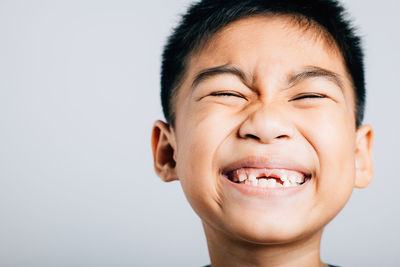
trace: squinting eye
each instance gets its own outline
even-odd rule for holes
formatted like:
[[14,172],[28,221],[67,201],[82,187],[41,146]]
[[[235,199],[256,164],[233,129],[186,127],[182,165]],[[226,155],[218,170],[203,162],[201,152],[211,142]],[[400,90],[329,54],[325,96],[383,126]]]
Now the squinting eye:
[[320,94],[302,94],[304,95],[300,95],[291,100],[291,101],[304,99],[309,98],[326,98],[326,95]]
[[245,98],[241,95],[236,93],[230,92],[214,92],[209,95],[211,96],[232,96],[234,97]]

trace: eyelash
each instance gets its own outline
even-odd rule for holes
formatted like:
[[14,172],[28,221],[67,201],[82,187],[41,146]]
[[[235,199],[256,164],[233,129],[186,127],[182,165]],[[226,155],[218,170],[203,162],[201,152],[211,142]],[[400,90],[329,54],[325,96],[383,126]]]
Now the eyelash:
[[[327,96],[323,94],[302,94],[304,95],[300,95],[291,100],[292,101],[304,99],[309,98],[326,98]],[[228,96],[232,96],[241,98],[245,98],[241,95],[236,93],[228,92],[214,92],[209,95],[211,96],[223,96],[227,97]]]
[[327,96],[323,94],[306,94],[298,96],[293,99],[292,100],[292,101],[297,100],[299,100],[309,98],[326,98]]
[[214,96],[232,96],[236,97],[245,98],[242,95],[230,92],[214,92],[209,95]]

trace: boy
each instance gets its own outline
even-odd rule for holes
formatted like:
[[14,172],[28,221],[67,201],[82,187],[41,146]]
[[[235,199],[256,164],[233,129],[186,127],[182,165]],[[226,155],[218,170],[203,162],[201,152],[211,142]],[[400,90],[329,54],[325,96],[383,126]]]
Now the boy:
[[320,242],[323,228],[343,207],[349,198],[354,187],[363,188],[372,180],[372,127],[362,124],[365,94],[362,53],[359,40],[343,16],[344,11],[337,1],[309,0],[203,0],[191,7],[168,41],[163,54],[162,73],[162,103],[167,122],[158,121],[153,125],[152,142],[155,171],[165,181],[179,180],[189,202],[202,221],[207,241],[212,266],[328,266],[320,261]]

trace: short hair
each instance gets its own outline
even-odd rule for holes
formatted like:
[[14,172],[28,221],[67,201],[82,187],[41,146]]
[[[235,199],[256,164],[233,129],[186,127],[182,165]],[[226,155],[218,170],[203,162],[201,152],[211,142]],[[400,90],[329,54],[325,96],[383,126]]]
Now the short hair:
[[356,127],[360,126],[363,119],[365,103],[365,84],[364,77],[363,52],[361,46],[361,38],[355,34],[355,30],[347,16],[344,7],[336,0],[202,0],[190,6],[186,13],[182,17],[180,22],[169,37],[163,51],[161,71],[161,99],[164,116],[173,127],[175,123],[175,113],[174,100],[186,71],[188,60],[193,52],[199,49],[220,30],[229,24],[243,18],[260,15],[288,15],[299,21],[306,20],[309,25],[315,24],[333,40],[343,57],[347,71],[352,80],[355,98],[355,111]]

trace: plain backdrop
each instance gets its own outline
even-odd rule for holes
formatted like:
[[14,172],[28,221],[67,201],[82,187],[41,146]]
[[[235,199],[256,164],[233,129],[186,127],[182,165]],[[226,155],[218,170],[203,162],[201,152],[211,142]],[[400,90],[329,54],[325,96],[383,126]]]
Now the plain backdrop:
[[[0,266],[200,266],[210,263],[200,221],[187,203],[178,182],[164,184],[154,174],[150,144],[151,127],[154,121],[163,118],[159,98],[159,75],[161,51],[167,36],[191,1],[183,0],[124,1],[74,0],[56,1],[0,0]],[[364,40],[368,96],[365,122],[375,127],[374,159],[375,163],[375,179],[367,189],[356,190],[347,206],[327,227],[322,241],[322,257],[324,261],[342,266],[400,266],[400,209],[399,142],[400,90],[399,86],[400,38],[398,13],[400,2],[395,0],[366,1],[352,0],[345,2]]]

